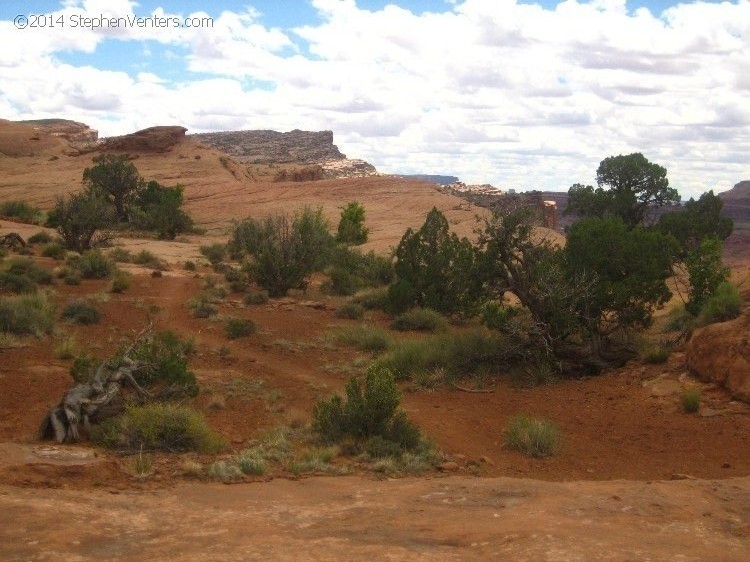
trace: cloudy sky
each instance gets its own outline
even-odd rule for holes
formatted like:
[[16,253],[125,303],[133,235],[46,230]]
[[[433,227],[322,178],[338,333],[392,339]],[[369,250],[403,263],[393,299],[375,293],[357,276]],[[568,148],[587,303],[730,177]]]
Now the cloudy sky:
[[[138,0],[3,1],[0,6],[0,119],[62,117],[85,122],[107,137],[155,125],[181,124],[193,132],[247,129],[333,129],[336,145],[350,157],[364,158],[385,173],[451,173],[470,183],[491,183],[501,188],[566,190],[573,182],[593,183],[597,165],[605,156],[640,152],[668,169],[671,183],[687,198],[710,189],[721,191],[750,176],[750,1],[677,3],[669,0],[617,0],[520,2],[516,0]],[[107,24],[102,18],[120,18]]]

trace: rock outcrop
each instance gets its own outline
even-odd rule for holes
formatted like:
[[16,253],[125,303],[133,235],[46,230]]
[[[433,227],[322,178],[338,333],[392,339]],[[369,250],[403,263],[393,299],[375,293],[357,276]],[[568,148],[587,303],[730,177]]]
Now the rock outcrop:
[[712,382],[725,387],[737,399],[750,403],[750,311],[746,310],[737,319],[710,325],[696,331],[688,343],[686,351],[686,360],[688,369],[693,375],[706,382]]
[[160,153],[169,151],[178,144],[185,138],[186,128],[179,126],[154,126],[127,135],[105,138],[100,147],[103,150],[112,150],[134,152],[153,152]]
[[296,130],[288,132],[278,132],[270,130],[247,130],[241,131],[196,134],[191,136],[207,145],[218,149],[232,156],[240,162],[256,164],[281,163],[291,163],[308,165],[319,164],[331,160],[342,160],[346,158],[333,143],[333,131],[322,131],[316,132]]
[[63,119],[40,119],[38,120],[32,120],[18,121],[18,123],[32,126],[37,135],[46,134],[55,137],[61,138],[72,144],[95,144],[98,140],[98,131],[92,129],[87,125],[79,122]]
[[359,159],[344,159],[340,160],[330,160],[323,163],[322,167],[326,178],[342,178],[367,177],[377,175],[378,173],[375,167],[363,160]]

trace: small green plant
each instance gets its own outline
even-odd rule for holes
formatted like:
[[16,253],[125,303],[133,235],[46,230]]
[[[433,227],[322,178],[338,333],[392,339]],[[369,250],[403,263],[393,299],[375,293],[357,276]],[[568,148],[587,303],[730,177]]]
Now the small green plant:
[[386,369],[374,367],[368,368],[363,381],[356,377],[350,378],[345,387],[346,400],[337,394],[316,404],[313,410],[313,428],[326,442],[335,442],[351,438],[361,441],[377,436],[397,444],[405,450],[415,449],[421,441],[421,433],[418,427],[408,419],[404,411],[399,409],[401,395],[396,385],[393,375]]
[[208,318],[217,314],[218,310],[217,307],[212,304],[202,296],[199,297],[188,301],[187,305],[190,310],[193,317],[196,318]]
[[682,395],[682,399],[681,399],[683,408],[686,413],[697,413],[700,407],[701,398],[699,390],[693,387],[689,388],[685,389]]
[[61,261],[66,258],[67,252],[63,247],[58,244],[53,243],[46,245],[42,248],[41,255],[44,257],[48,257],[53,259],[57,261]]
[[98,309],[87,302],[82,300],[77,300],[66,305],[61,312],[61,318],[69,321],[75,324],[86,325],[98,324],[101,320],[101,313]]
[[447,330],[447,321],[441,314],[433,310],[425,308],[414,308],[395,317],[391,324],[391,329],[402,331],[411,330],[415,331],[438,332],[443,332]]
[[20,221],[35,224],[41,224],[43,216],[42,211],[37,207],[33,206],[26,202],[16,200],[14,201],[7,201],[0,204],[0,216],[19,219]]
[[5,271],[0,271],[0,291],[5,292],[19,294],[30,294],[36,292],[37,287],[35,282],[28,276],[24,274],[18,274]]
[[368,239],[369,229],[364,226],[365,216],[365,209],[359,202],[354,201],[349,203],[342,210],[340,220],[338,226],[336,239],[339,243],[358,245],[365,243]]
[[117,263],[133,263],[134,259],[132,253],[128,250],[122,247],[116,247],[108,252],[108,257]]
[[117,270],[114,274],[110,287],[110,292],[115,293],[122,293],[129,289],[131,284],[132,279],[132,275],[129,273],[121,270]]
[[389,305],[389,296],[387,287],[378,288],[361,291],[355,294],[352,299],[352,302],[359,304],[364,308],[368,310],[387,310]]
[[52,283],[53,276],[49,270],[39,265],[30,258],[26,257],[15,257],[8,260],[5,269],[5,273],[13,275],[26,276],[35,283],[47,285]]
[[52,332],[55,319],[55,306],[43,293],[4,297],[0,297],[0,331],[16,335],[30,335],[41,336]]
[[332,447],[326,447],[324,448],[318,448],[306,449],[301,452],[299,457],[287,463],[287,467],[292,473],[296,475],[304,473],[328,473],[338,471],[335,467],[330,464],[336,455],[336,449]]
[[337,343],[354,347],[361,351],[379,352],[388,348],[393,341],[387,331],[379,327],[363,324],[358,326],[349,326],[335,330],[333,335],[334,339]]
[[31,236],[26,240],[30,244],[48,244],[52,242],[53,238],[48,232],[44,231],[39,231]]
[[523,414],[520,414],[512,418],[505,432],[505,442],[509,448],[523,452],[532,457],[545,457],[554,454],[559,446],[560,437],[558,427],[549,420],[533,418]]
[[100,360],[85,353],[75,356],[73,363],[70,368],[69,372],[74,381],[80,383],[89,381],[94,373],[94,369],[101,364]]
[[[188,367],[188,357],[193,351],[193,344],[189,341],[184,340],[172,331],[163,331],[138,341],[129,354],[131,358],[142,363],[143,367],[137,370],[134,375],[138,383],[146,387],[159,383],[181,386],[188,394],[196,395],[198,390],[195,375]],[[125,349],[120,349],[114,362],[120,361]]]
[[153,253],[147,250],[142,250],[133,257],[133,263],[144,266],[155,271],[160,271],[167,270],[168,266],[165,261],[160,259]]
[[236,458],[237,465],[243,474],[252,475],[263,475],[267,469],[266,461],[257,449],[255,450],[250,450],[244,451]]
[[259,291],[251,291],[247,293],[243,300],[244,304],[251,305],[264,304],[268,302],[269,298],[268,292],[264,290]]
[[703,304],[698,315],[698,324],[704,326],[713,323],[729,320],[737,317],[741,310],[741,299],[738,288],[730,282],[726,281],[718,286],[716,290]]
[[215,243],[210,245],[204,245],[200,247],[200,252],[212,265],[216,265],[225,260],[227,248],[225,244]]
[[361,305],[354,302],[346,302],[339,307],[334,313],[334,317],[335,316],[339,318],[352,319],[361,319],[364,314],[364,307]]
[[654,364],[666,363],[669,358],[671,351],[667,345],[651,344],[645,347],[641,354],[642,359],[647,363]]
[[226,334],[229,339],[234,339],[247,337],[254,333],[257,329],[255,324],[252,320],[244,318],[229,318],[226,325]]
[[231,482],[239,480],[242,478],[242,471],[238,466],[226,461],[217,461],[208,466],[206,472],[207,476],[212,479],[224,482]]
[[69,257],[66,261],[68,266],[78,271],[83,279],[106,279],[112,276],[115,269],[115,263],[108,257],[99,250],[89,250],[79,256],[75,256]]
[[135,478],[144,479],[153,474],[153,465],[151,455],[148,454],[144,455],[142,448],[138,454],[132,457],[131,462],[131,470]]
[[177,451],[193,451],[205,454],[213,454],[222,451],[226,446],[222,437],[209,428],[200,412],[183,405],[153,403],[140,406],[129,406],[122,415],[104,422],[92,429],[92,440],[102,446],[133,451],[143,450],[150,451],[158,450]]
[[193,271],[193,272],[197,270],[197,268],[196,264],[192,261],[188,260],[189,261],[185,261],[183,267],[185,271]]
[[72,336],[68,336],[62,340],[60,344],[55,348],[55,354],[56,358],[63,360],[71,359],[76,356],[76,349],[77,347],[75,338]]

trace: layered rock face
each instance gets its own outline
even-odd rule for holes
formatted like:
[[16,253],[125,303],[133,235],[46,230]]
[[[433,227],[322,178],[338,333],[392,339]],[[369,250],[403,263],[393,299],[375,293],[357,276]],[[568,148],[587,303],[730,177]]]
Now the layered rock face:
[[342,160],[346,158],[333,143],[333,131],[323,131],[315,132],[296,130],[284,133],[268,130],[248,130],[213,133],[206,133],[191,135],[205,144],[226,152],[241,162],[257,164],[280,163],[313,164],[321,164],[330,160]]
[[154,152],[158,153],[168,151],[174,146],[181,142],[185,138],[186,128],[179,126],[155,126],[127,135],[105,138],[100,147],[103,150],[111,150],[141,152]]
[[98,140],[98,131],[97,131],[82,123],[64,119],[42,119],[36,120],[17,121],[19,123],[29,125],[39,132],[64,139],[73,144],[95,144]]

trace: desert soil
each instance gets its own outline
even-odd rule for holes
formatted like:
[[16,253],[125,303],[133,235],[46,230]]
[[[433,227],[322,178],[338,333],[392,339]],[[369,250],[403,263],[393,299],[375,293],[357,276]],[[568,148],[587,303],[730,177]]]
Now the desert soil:
[[[470,235],[476,210],[463,211],[459,201],[416,182],[377,178],[294,184],[261,184],[219,164],[219,154],[188,142],[167,155],[142,155],[135,161],[143,175],[168,184],[184,182],[189,210],[210,230],[207,236],[187,236],[175,242],[129,239],[118,241],[131,251],[150,250],[171,264],[159,279],[137,266],[122,266],[135,274],[131,288],[121,295],[106,293],[107,281],[85,281],[78,287],[54,284],[58,308],[73,298],[90,297],[105,314],[101,324],[90,328],[60,324],[54,337],[21,340],[18,347],[0,349],[0,560],[81,560],[140,559],[209,560],[244,559],[295,560],[747,560],[750,549],[750,406],[734,401],[723,389],[694,380],[686,373],[683,353],[678,349],[664,365],[647,365],[637,361],[598,377],[563,381],[536,388],[521,388],[508,376],[496,377],[492,393],[466,393],[447,386],[430,393],[403,386],[405,410],[455,463],[450,472],[432,472],[421,478],[389,479],[351,467],[351,476],[271,474],[228,486],[189,478],[180,468],[187,459],[208,463],[215,459],[191,455],[154,455],[154,474],[144,481],[130,475],[130,459],[83,445],[61,446],[33,440],[40,420],[70,384],[69,360],[56,359],[54,349],[64,338],[73,334],[80,348],[104,358],[143,328],[150,307],[158,306],[158,329],[170,329],[194,340],[197,352],[191,361],[203,392],[193,402],[231,445],[226,457],[249,446],[263,428],[308,422],[313,403],[339,389],[370,357],[332,342],[331,328],[358,324],[332,315],[343,299],[321,294],[319,277],[308,292],[254,306],[242,305],[242,295],[232,294],[219,305],[221,314],[251,318],[260,331],[249,339],[226,340],[223,323],[191,318],[185,303],[200,292],[210,269],[202,266],[196,276],[181,269],[184,259],[200,261],[199,245],[226,239],[230,208],[237,217],[298,208],[301,203],[320,204],[332,218],[349,199],[364,203],[374,239],[367,247],[381,251],[396,244],[407,226],[418,226],[432,205],[447,211],[453,229]],[[2,159],[1,199],[23,198],[48,207],[55,193],[76,189],[88,157],[52,159],[54,148],[49,157]],[[552,457],[536,460],[504,448],[502,434],[508,419],[520,412],[555,420],[564,438],[560,451]],[[697,416],[683,413],[679,397],[686,386],[701,388],[702,406]],[[14,230],[26,237],[40,228],[0,220],[0,235]],[[740,276],[748,277],[747,257],[734,252],[732,265]],[[387,319],[375,313],[368,321],[387,328]],[[57,266],[51,259],[34,258],[48,269]]]

